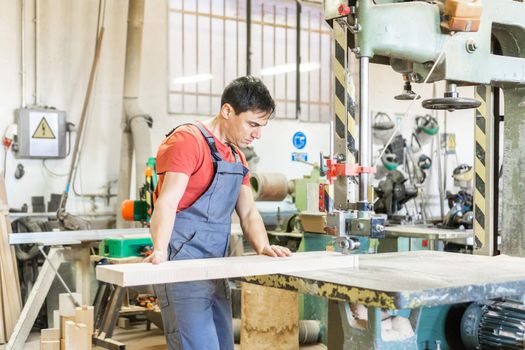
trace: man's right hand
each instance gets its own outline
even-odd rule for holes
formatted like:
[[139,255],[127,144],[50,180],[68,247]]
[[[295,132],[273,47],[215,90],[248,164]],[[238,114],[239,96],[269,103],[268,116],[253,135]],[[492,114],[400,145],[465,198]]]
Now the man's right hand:
[[150,255],[143,260],[144,264],[145,263],[159,264],[167,261],[167,252],[164,250],[154,250],[151,255]]

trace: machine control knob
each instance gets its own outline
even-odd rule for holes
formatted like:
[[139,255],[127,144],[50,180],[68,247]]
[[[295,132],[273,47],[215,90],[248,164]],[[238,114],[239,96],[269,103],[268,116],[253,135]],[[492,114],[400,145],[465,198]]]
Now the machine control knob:
[[378,224],[375,226],[375,230],[379,232],[383,232],[384,230],[384,226],[380,224]]

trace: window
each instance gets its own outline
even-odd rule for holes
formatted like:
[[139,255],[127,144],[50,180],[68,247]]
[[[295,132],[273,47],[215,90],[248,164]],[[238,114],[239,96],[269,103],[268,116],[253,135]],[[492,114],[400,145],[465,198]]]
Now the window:
[[[172,0],[170,4],[169,27],[169,113],[175,115],[213,115],[220,106],[220,97],[224,86],[237,77],[246,74],[249,66],[251,74],[262,78],[276,101],[276,118],[294,120],[322,122],[331,120],[331,30],[324,20],[321,6],[303,3],[300,7],[300,39],[297,43],[297,19],[298,7],[295,1],[229,0]],[[300,54],[300,64],[299,84],[297,80],[296,67],[298,50]],[[248,4],[251,8],[249,24],[247,12]],[[251,55],[247,54],[249,41]],[[298,93],[300,97],[299,104],[297,98]]]

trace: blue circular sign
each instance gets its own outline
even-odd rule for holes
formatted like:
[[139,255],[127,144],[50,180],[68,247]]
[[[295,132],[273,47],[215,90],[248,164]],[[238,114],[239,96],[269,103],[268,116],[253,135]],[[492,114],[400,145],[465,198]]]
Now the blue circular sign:
[[303,132],[299,131],[295,133],[292,138],[293,144],[295,148],[300,150],[304,148],[305,147],[307,142],[307,138],[305,134]]

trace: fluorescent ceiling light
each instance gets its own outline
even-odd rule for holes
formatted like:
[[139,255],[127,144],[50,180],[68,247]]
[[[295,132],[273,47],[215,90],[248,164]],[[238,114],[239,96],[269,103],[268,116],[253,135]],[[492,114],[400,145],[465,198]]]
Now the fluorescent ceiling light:
[[185,84],[194,83],[212,80],[214,75],[210,74],[201,74],[199,75],[179,77],[172,80],[172,84],[176,85],[180,85]]
[[[291,63],[289,64],[279,65],[266,68],[262,69],[260,73],[263,76],[275,75],[292,72],[296,71],[296,63]],[[308,62],[300,64],[300,72],[307,72],[316,70],[320,69],[320,64],[316,62]]]

